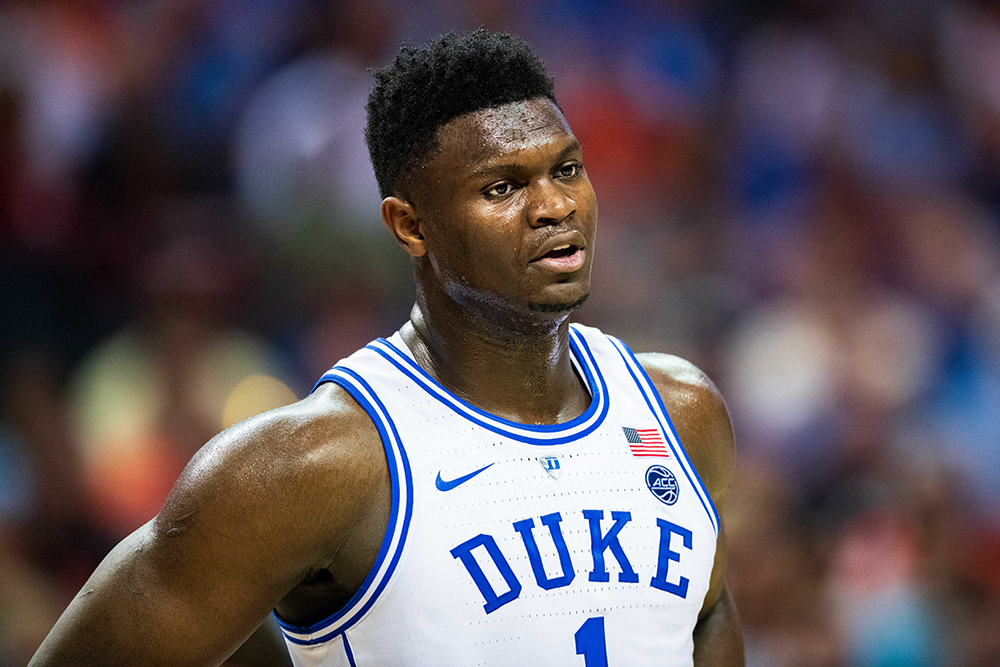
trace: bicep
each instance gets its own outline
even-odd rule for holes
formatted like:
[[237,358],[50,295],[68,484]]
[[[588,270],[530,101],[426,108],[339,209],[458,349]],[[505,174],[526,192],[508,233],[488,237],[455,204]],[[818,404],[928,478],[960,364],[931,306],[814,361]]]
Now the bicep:
[[693,635],[694,645],[694,663],[696,667],[703,665],[717,667],[732,665],[737,666],[744,664],[740,623],[735,604],[729,592],[726,582],[726,555],[724,530],[720,530],[709,588],[704,600]]
[[231,577],[215,578],[210,583],[206,574],[214,569],[211,563],[197,562],[182,551],[175,551],[157,537],[151,521],[122,541],[105,559],[70,604],[37,653],[32,664],[124,665],[128,664],[199,665],[220,663],[240,645],[270,611],[263,596],[239,595],[239,586]]
[[701,619],[695,629],[693,637],[694,643],[693,660],[695,667],[742,667],[744,663],[744,653],[738,614],[729,592],[724,590],[722,595],[705,617]]
[[325,434],[336,428],[293,417],[265,420],[225,433],[208,444],[188,465],[157,517],[128,537],[109,554],[65,612],[40,649],[34,664],[139,664],[190,665],[219,664],[249,636],[283,596],[333,553],[366,500],[363,484],[372,482],[356,472],[356,451]]
[[726,588],[726,554],[724,529],[720,526],[720,531],[717,537],[717,544],[708,589],[699,614],[699,620],[704,618],[721,598]]

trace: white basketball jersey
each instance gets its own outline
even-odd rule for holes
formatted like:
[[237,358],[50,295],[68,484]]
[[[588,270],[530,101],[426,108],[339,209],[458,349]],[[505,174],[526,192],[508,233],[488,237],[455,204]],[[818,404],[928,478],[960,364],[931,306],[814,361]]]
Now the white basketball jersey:
[[574,420],[556,425],[523,425],[488,414],[450,393],[415,362],[399,334],[376,341],[341,362],[321,378],[344,387],[370,415],[381,436],[390,468],[393,498],[390,521],[375,566],[356,595],[337,614],[306,628],[279,621],[296,666],[472,666],[619,667],[693,665],[692,632],[709,585],[719,524],[715,508],[684,451],[656,390],[630,350],[621,342],[592,328],[574,325],[569,329],[573,364],[592,394],[589,408]]

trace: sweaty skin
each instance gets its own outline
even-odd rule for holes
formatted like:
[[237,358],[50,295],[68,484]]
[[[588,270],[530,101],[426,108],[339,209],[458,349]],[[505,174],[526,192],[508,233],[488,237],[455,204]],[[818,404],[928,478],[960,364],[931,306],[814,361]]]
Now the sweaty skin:
[[[288,622],[306,626],[337,611],[361,585],[376,559],[392,506],[389,472],[379,435],[365,411],[340,387],[326,383],[303,401],[246,420],[215,437],[188,464],[159,514],[116,547],[77,595],[32,660],[31,665],[209,665],[222,663],[274,608]],[[597,213],[596,199],[584,169],[580,148],[559,110],[548,100],[536,99],[461,116],[439,129],[437,151],[415,178],[409,198],[389,197],[382,204],[383,221],[413,260],[418,297],[402,336],[420,364],[444,386],[476,406],[507,419],[534,424],[564,423],[586,410],[590,396],[570,364],[567,317],[588,292]],[[726,407],[712,383],[692,365],[671,355],[637,355],[656,386],[691,459],[722,514],[734,464],[734,443]],[[710,586],[694,635],[696,666],[743,665],[737,613],[725,585],[724,531],[720,535]]]

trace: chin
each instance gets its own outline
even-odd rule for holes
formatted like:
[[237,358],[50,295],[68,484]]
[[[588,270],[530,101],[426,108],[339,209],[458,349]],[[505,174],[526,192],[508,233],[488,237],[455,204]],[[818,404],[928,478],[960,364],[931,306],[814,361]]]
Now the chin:
[[589,296],[588,292],[581,297],[571,302],[553,302],[549,303],[537,302],[528,303],[528,309],[535,312],[554,313],[560,313],[572,311],[581,306]]

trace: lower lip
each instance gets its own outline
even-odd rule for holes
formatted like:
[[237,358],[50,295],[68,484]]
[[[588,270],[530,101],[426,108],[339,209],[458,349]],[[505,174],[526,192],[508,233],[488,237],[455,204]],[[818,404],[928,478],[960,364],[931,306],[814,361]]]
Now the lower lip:
[[585,259],[585,249],[579,249],[571,255],[560,257],[544,257],[533,262],[534,265],[546,270],[557,273],[569,273],[577,271],[583,266]]

